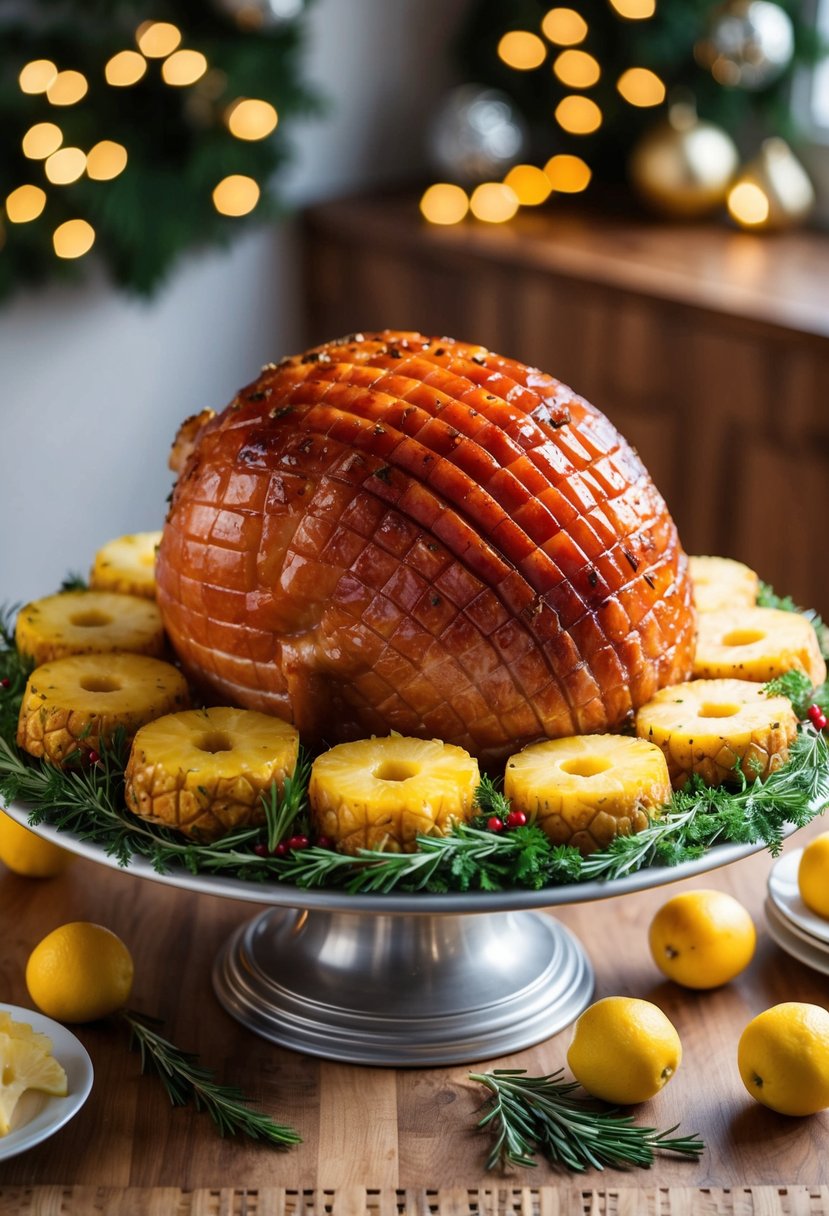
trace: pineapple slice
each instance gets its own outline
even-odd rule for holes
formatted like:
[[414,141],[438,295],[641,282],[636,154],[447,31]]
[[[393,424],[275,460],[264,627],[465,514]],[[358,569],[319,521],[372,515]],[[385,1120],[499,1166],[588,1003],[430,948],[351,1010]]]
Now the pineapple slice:
[[749,607],[731,610],[724,609],[700,614],[693,677],[700,679],[732,678],[764,683],[794,668],[804,672],[816,686],[826,679],[826,665],[821,654],[817,635],[811,623],[803,615],[769,608]]
[[[32,1033],[30,1037],[23,1034],[0,1033],[0,1135],[5,1135],[10,1131],[13,1114],[21,1095],[31,1088],[54,1096],[66,1096],[68,1092],[67,1076],[62,1066],[51,1054],[51,1043],[47,1037],[48,1051],[39,1041],[45,1037]],[[23,1024],[14,1024],[19,1031],[23,1029]]]
[[717,679],[694,681],[660,690],[653,699],[639,709],[636,716],[637,734],[660,747],[665,755],[673,784],[677,789],[685,784],[691,773],[696,773],[709,785],[714,786],[739,779],[734,767],[739,763],[747,778],[766,777],[787,760],[789,746],[796,736],[797,720],[789,700],[782,696],[768,696],[759,684],[743,680]]
[[155,600],[155,568],[156,552],[161,540],[161,530],[128,535],[112,540],[102,547],[96,554],[90,576],[90,585],[93,589],[141,596]]
[[58,766],[77,751],[97,751],[110,740],[118,727],[122,727],[129,739],[145,722],[189,705],[188,685],[181,673],[169,663],[143,655],[123,654],[91,655],[72,656],[41,665],[29,675],[21,705],[17,735],[17,744],[32,756],[41,757]]
[[630,835],[645,827],[672,795],[666,761],[659,748],[640,739],[606,734],[560,738],[532,744],[508,759],[503,789],[514,810],[521,810],[541,827],[554,843],[572,845],[585,854],[607,846],[616,835]]
[[436,740],[425,740],[393,735],[337,745],[314,760],[308,789],[312,822],[317,833],[336,842],[342,852],[354,854],[360,849],[406,852],[415,851],[417,834],[443,835],[454,820],[466,821],[472,818],[475,794],[480,778],[477,761],[462,748]]
[[690,556],[689,563],[695,605],[698,611],[703,612],[725,608],[750,607],[755,605],[759,590],[759,579],[757,574],[744,564],[732,559],[712,556]]
[[120,651],[158,656],[164,651],[164,631],[160,612],[156,604],[139,597],[99,591],[80,591],[56,594],[27,604],[19,611],[16,627],[16,643],[20,652],[38,664],[75,654],[100,653]]
[[298,758],[299,736],[295,728],[277,717],[235,708],[210,708],[167,715],[141,728],[135,737],[126,770],[126,806],[141,817],[206,841],[215,840],[233,829],[265,823],[262,795],[274,781],[281,785],[294,772]]

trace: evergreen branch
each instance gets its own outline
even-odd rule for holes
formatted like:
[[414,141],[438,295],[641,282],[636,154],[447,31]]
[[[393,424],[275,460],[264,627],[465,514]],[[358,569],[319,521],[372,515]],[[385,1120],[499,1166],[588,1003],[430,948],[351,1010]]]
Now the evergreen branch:
[[589,1167],[602,1169],[607,1166],[625,1169],[632,1166],[651,1167],[656,1153],[670,1152],[696,1160],[704,1150],[704,1143],[696,1136],[672,1137],[679,1124],[664,1131],[637,1125],[632,1117],[612,1109],[600,1111],[592,1101],[573,1096],[578,1083],[562,1081],[563,1069],[549,1075],[533,1077],[518,1069],[469,1074],[469,1078],[489,1090],[485,1112],[476,1127],[488,1129],[495,1139],[486,1161],[487,1170],[512,1166],[535,1166],[535,1155],[540,1152],[551,1165],[581,1173]]
[[474,804],[482,816],[495,816],[505,821],[510,809],[509,801],[498,787],[495,781],[483,773],[475,793]]
[[255,1140],[263,1140],[276,1147],[284,1148],[301,1143],[301,1137],[293,1128],[275,1122],[266,1114],[251,1107],[250,1102],[237,1087],[218,1084],[210,1070],[200,1064],[197,1056],[180,1050],[151,1027],[158,1022],[131,1011],[122,1011],[120,1016],[130,1029],[130,1047],[139,1051],[142,1073],[154,1072],[160,1079],[173,1106],[193,1105],[196,1110],[206,1110],[217,1126],[220,1135],[242,1135]]
[[88,590],[88,582],[79,572],[73,571],[69,571],[63,579],[58,590],[62,593],[82,591]]
[[17,650],[15,642],[15,621],[20,605],[0,606],[0,737],[14,737],[16,733],[22,699],[28,677],[34,667],[33,661],[25,657]]
[[815,701],[815,691],[811,680],[800,669],[792,669],[779,676],[774,678],[766,683],[763,690],[769,696],[784,696],[791,702],[794,711],[799,720],[805,719],[809,708]]

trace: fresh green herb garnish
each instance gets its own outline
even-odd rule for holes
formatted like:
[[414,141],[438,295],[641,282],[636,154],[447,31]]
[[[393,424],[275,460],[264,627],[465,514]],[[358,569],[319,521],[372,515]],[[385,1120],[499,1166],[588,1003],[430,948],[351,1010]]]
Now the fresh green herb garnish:
[[62,593],[88,590],[88,584],[85,578],[79,573],[74,571],[69,571],[62,581],[59,589]]
[[293,1129],[275,1122],[266,1114],[253,1108],[248,1100],[237,1087],[221,1085],[216,1082],[212,1072],[200,1064],[196,1055],[184,1052],[163,1037],[153,1027],[159,1025],[157,1021],[131,1011],[123,1011],[120,1016],[130,1029],[131,1045],[139,1051],[142,1073],[154,1072],[158,1075],[172,1104],[176,1106],[192,1105],[198,1110],[206,1110],[222,1135],[243,1135],[254,1140],[265,1141],[276,1147],[285,1148],[301,1143],[301,1136]]
[[305,749],[300,747],[297,763],[293,774],[286,778],[281,789],[275,784],[271,785],[262,800],[266,818],[267,834],[267,847],[271,852],[281,840],[287,837],[299,818],[307,816],[307,789],[311,767],[311,759]]
[[680,1125],[662,1131],[637,1125],[632,1117],[613,1110],[599,1110],[592,1101],[573,1096],[578,1083],[561,1081],[563,1070],[544,1076],[528,1076],[525,1070],[496,1070],[486,1073],[470,1073],[469,1078],[489,1089],[485,1113],[476,1125],[488,1130],[495,1140],[486,1161],[486,1169],[536,1166],[535,1156],[540,1153],[550,1164],[581,1173],[588,1168],[652,1166],[656,1152],[671,1152],[697,1160],[704,1150],[704,1143],[696,1136],[670,1138]]

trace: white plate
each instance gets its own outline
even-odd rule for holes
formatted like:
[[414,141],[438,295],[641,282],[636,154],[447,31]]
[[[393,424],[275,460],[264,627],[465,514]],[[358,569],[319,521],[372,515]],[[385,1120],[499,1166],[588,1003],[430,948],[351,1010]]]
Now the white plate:
[[800,962],[823,974],[829,975],[829,949],[818,943],[812,944],[803,937],[797,935],[788,925],[784,917],[771,900],[767,899],[765,903],[765,912],[769,934],[779,947]]
[[801,856],[803,852],[802,848],[782,856],[776,861],[769,875],[768,884],[769,894],[777,910],[788,921],[808,935],[829,946],[829,921],[816,915],[807,908],[799,894],[797,875]]
[[57,1097],[32,1091],[23,1094],[15,1110],[11,1129],[8,1134],[0,1138],[0,1160],[5,1160],[25,1151],[42,1142],[63,1127],[82,1107],[89,1095],[93,1081],[93,1070],[90,1058],[80,1041],[62,1025],[35,1011],[16,1006],[0,1005],[0,1010],[9,1014],[14,1021],[26,1023],[39,1033],[47,1035],[52,1042],[53,1054],[67,1072],[68,1096]]

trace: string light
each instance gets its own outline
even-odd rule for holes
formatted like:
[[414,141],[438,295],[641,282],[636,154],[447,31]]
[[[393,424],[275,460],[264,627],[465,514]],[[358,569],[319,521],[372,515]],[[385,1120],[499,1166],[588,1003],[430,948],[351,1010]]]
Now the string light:
[[73,219],[63,223],[55,229],[52,240],[55,253],[58,257],[66,259],[74,259],[85,255],[93,246],[95,239],[95,230],[85,219]]
[[215,208],[221,214],[237,217],[247,214],[256,207],[260,196],[260,187],[254,179],[243,175],[230,175],[221,180],[213,190],[212,197]]
[[181,41],[182,35],[178,27],[171,23],[147,21],[139,26],[136,32],[136,42],[142,54],[148,58],[165,58],[177,49]]
[[518,209],[519,201],[513,189],[504,183],[486,182],[477,186],[470,199],[470,210],[477,219],[490,223],[503,223],[513,218]]
[[225,120],[230,131],[236,138],[249,141],[260,140],[270,135],[277,126],[278,116],[276,109],[269,103],[259,99],[238,99],[225,112]]
[[622,17],[631,20],[643,20],[652,17],[656,8],[656,0],[610,0],[613,7]]
[[27,184],[14,189],[6,198],[5,206],[7,219],[13,223],[27,223],[39,217],[45,206],[47,196],[44,190],[35,185]]
[[527,164],[515,165],[504,178],[504,184],[512,188],[521,206],[533,206],[542,204],[550,195],[552,188],[551,182],[544,171],[535,166]]
[[553,71],[560,81],[569,87],[578,88],[588,88],[595,84],[600,78],[601,70],[599,63],[592,55],[580,50],[569,49],[561,52],[553,63]]
[[625,71],[617,82],[617,88],[622,97],[630,104],[639,107],[647,107],[659,105],[664,101],[666,93],[665,85],[655,73],[648,69],[640,67],[633,67]]
[[515,70],[523,71],[535,69],[543,63],[546,56],[547,50],[541,38],[532,32],[521,30],[514,30],[506,33],[502,36],[498,44],[497,52],[502,61]]
[[65,147],[57,151],[46,159],[44,169],[46,176],[51,183],[57,185],[66,185],[78,180],[86,168],[87,158],[83,151],[76,147]]
[[584,40],[588,32],[588,26],[581,14],[570,8],[558,7],[549,10],[542,20],[541,27],[544,34],[550,42],[563,46],[571,46],[576,45]]
[[437,183],[426,189],[420,201],[420,212],[429,223],[440,225],[452,225],[461,222],[465,217],[469,209],[469,200],[464,190],[459,186],[448,183]]
[[207,70],[208,65],[205,57],[201,52],[188,49],[181,49],[174,52],[165,60],[162,66],[162,78],[168,85],[176,87],[185,87],[191,85],[201,78]]
[[18,81],[21,91],[27,94],[44,94],[58,75],[58,69],[52,61],[45,59],[28,62],[19,73]]
[[88,90],[88,83],[86,78],[82,73],[72,70],[59,71],[46,89],[46,95],[49,102],[57,106],[67,106],[75,104],[85,96]]
[[770,209],[768,198],[760,186],[754,183],[743,181],[733,186],[728,195],[727,202],[728,210],[733,219],[741,225],[749,228],[763,225],[768,218]]
[[30,159],[44,159],[49,156],[59,148],[63,140],[63,133],[57,125],[49,122],[43,122],[33,125],[25,134],[22,141],[22,149],[25,156]]
[[568,154],[559,154],[554,156],[546,163],[544,171],[550,182],[553,190],[564,193],[578,193],[584,190],[589,183],[592,175],[591,170],[584,160],[577,156]]
[[128,87],[134,85],[143,78],[147,69],[147,63],[144,57],[136,51],[126,50],[117,53],[109,59],[105,66],[104,71],[105,78],[108,84],[113,87]]
[[122,145],[114,141],[105,140],[97,143],[90,150],[86,159],[86,172],[90,179],[102,181],[111,180],[119,175],[126,167],[128,156],[126,148]]
[[579,95],[568,95],[559,102],[555,110],[555,117],[561,127],[570,134],[584,135],[592,133],[600,127],[602,120],[602,112],[596,103],[590,99]]

